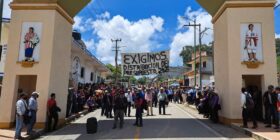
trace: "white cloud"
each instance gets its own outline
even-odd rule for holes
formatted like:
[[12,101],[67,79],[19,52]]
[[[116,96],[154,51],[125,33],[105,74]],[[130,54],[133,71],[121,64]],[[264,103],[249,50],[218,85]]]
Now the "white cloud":
[[90,18],[86,19],[86,21],[83,17],[77,16],[73,18],[75,19],[74,20],[75,22],[73,26],[73,29],[78,31],[82,33],[90,30],[91,28],[91,23],[94,21]]
[[88,50],[91,51],[95,51],[95,43],[94,39],[89,39],[91,40],[84,40],[85,45],[86,45]]
[[[194,42],[194,29],[195,28],[191,27],[186,30],[188,31],[178,31],[178,33],[174,36],[171,44],[170,45],[170,64],[173,66],[181,66],[183,63],[182,59],[179,55],[184,46],[189,45],[193,46]],[[205,27],[213,29],[213,26],[211,22],[212,17],[206,12],[205,12],[201,9],[200,9],[196,11],[192,11],[191,7],[187,7],[185,14],[182,17],[180,14],[177,18],[178,22],[178,29],[180,29],[186,24],[193,21],[187,20],[188,19],[192,19],[196,18],[198,24],[199,23],[200,23],[202,28],[200,29],[204,30]],[[204,35],[202,39],[202,43],[208,44],[209,42],[213,41],[213,30],[208,30],[206,35]],[[198,29],[197,31],[197,46],[198,44]]]
[[107,11],[101,14],[102,15],[97,15],[97,18],[100,19],[110,19],[110,17],[111,17],[109,12]]
[[13,0],[4,0],[3,11],[3,17],[6,18],[11,18],[11,10],[9,6],[9,3]]
[[275,34],[275,38],[280,38],[280,34]]
[[[134,22],[126,19],[118,14],[110,19],[98,19],[92,22],[92,26],[95,35],[97,35],[99,40],[96,44],[96,55],[102,62],[114,64],[114,53],[112,50],[114,45],[111,40],[112,39],[122,38],[122,42],[120,42],[119,46],[127,46],[121,48],[121,52],[148,52],[152,50],[154,42],[151,39],[155,33],[163,31],[163,27],[164,20],[160,17],[152,16],[146,19],[142,19]],[[119,58],[120,60],[120,55]]]

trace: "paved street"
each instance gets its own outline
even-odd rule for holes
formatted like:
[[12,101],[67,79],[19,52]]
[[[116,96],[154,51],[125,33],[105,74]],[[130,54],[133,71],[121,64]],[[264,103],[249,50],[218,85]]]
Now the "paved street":
[[[207,140],[211,139],[215,140],[222,139],[251,139],[246,136],[239,133],[234,130],[230,130],[230,132],[222,132],[223,135],[208,126],[204,123],[195,119],[181,106],[171,104],[167,109],[167,115],[158,115],[158,109],[154,107],[155,116],[144,117],[144,127],[140,128],[133,126],[134,121],[134,117],[126,118],[124,128],[122,129],[117,129],[113,130],[112,127],[113,119],[107,119],[104,117],[100,117],[100,109],[83,117],[72,123],[72,124],[46,136],[41,137],[40,139],[45,140],[71,140],[75,139],[77,140],[110,139],[169,139],[167,140],[174,139],[207,139]],[[95,116],[99,121],[98,133],[94,134],[86,134],[86,127],[85,125],[86,119]],[[230,128],[220,125],[220,127],[225,127],[225,130]],[[230,133],[230,138],[229,136],[225,133]],[[131,113],[134,114],[134,112]]]

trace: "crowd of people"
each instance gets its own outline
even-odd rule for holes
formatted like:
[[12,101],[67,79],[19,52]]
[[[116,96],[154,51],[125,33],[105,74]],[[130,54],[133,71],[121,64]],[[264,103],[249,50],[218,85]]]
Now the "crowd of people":
[[[131,110],[135,108],[135,121],[134,125],[141,127],[143,126],[142,115],[145,109],[148,116],[154,116],[153,107],[158,107],[159,114],[166,115],[166,107],[169,102],[180,104],[184,104],[195,105],[199,113],[213,121],[215,124],[219,122],[218,112],[221,108],[218,94],[211,88],[205,87],[201,89],[197,86],[193,88],[191,87],[163,87],[143,86],[126,88],[122,86],[112,86],[104,84],[80,84],[75,88],[69,88],[67,102],[66,117],[76,114],[86,109],[90,112],[98,108],[101,108],[101,116],[105,116],[108,118],[114,118],[113,129],[117,128],[118,121],[119,119],[119,127],[122,128],[124,123],[124,116],[131,117]],[[243,127],[248,128],[247,120],[253,120],[253,128],[258,128],[257,121],[262,120],[262,116],[258,113],[263,104],[265,115],[265,119],[263,120],[267,127],[271,127],[275,124],[275,129],[279,130],[280,104],[280,87],[274,88],[273,86],[269,86],[267,91],[260,97],[263,94],[257,92],[256,88],[241,88],[241,102],[243,122]],[[20,139],[23,125],[27,125],[27,134],[30,135],[33,133],[33,127],[36,122],[36,115],[38,108],[37,98],[39,98],[39,92],[34,92],[29,96],[21,91],[19,98],[16,104],[16,127],[15,138]],[[47,116],[46,131],[52,131],[56,129],[58,121],[58,114],[61,110],[57,105],[55,98],[55,93],[52,93],[47,103]]]
[[[241,127],[248,128],[248,120],[252,120],[253,124],[252,128],[255,129],[259,126],[258,125],[257,121],[263,121],[263,123],[267,125],[264,127],[271,128],[274,124],[274,129],[278,132],[280,132],[279,124],[280,112],[280,87],[276,87],[275,89],[273,85],[270,85],[265,93],[261,97],[261,93],[256,90],[252,90],[252,88],[243,88],[241,90],[241,102],[242,110],[243,126]],[[261,118],[263,117],[258,118],[259,114],[262,115],[262,114],[259,110],[263,107],[264,109],[264,119]]]

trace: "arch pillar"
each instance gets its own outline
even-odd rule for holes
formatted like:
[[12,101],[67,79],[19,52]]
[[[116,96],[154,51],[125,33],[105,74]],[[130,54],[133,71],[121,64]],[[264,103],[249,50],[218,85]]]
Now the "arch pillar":
[[[22,89],[29,94],[34,91],[38,91],[40,94],[38,102],[37,123],[35,127],[43,128],[45,126],[46,118],[47,101],[51,93],[56,93],[57,104],[62,110],[59,114],[59,122],[63,124],[66,114],[66,107],[68,88],[69,77],[71,61],[72,25],[74,22],[73,17],[91,0],[82,0],[69,2],[69,0],[14,0],[10,5],[12,10],[9,36],[8,43],[8,47],[3,84],[2,94],[0,98],[0,128],[9,128],[14,126],[16,103],[18,96],[18,89]],[[26,52],[28,44],[24,43],[26,35],[30,31],[30,27],[32,27],[37,36],[37,42],[33,50],[32,58],[26,57]]]
[[[268,85],[272,85],[277,86],[277,75],[276,56],[275,41],[274,18],[274,11],[273,9],[276,2],[275,0],[219,0],[216,4],[213,1],[210,5],[208,0],[197,0],[213,17],[212,21],[214,25],[214,42],[215,88],[220,97],[222,109],[219,114],[220,120],[224,123],[228,124],[236,122],[242,122],[242,113],[240,97],[242,87],[246,87],[255,85],[262,94],[267,89]],[[256,54],[257,60],[249,60],[249,56],[248,52],[253,52],[247,49],[251,46],[246,46],[246,39],[250,40]],[[254,45],[254,41],[252,33],[257,34],[256,41],[257,45]],[[249,26],[250,24],[254,25],[254,31],[249,31]],[[260,94],[257,98],[261,98]],[[261,104],[258,108],[262,108]]]

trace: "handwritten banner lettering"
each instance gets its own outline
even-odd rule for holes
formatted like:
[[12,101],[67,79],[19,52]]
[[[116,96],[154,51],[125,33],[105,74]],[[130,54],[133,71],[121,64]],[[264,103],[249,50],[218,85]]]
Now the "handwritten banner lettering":
[[160,51],[162,52],[148,53],[123,53],[122,56],[122,72],[124,76],[126,76],[137,75],[135,76],[141,75],[160,74],[160,73],[167,72],[169,69],[169,51]]

